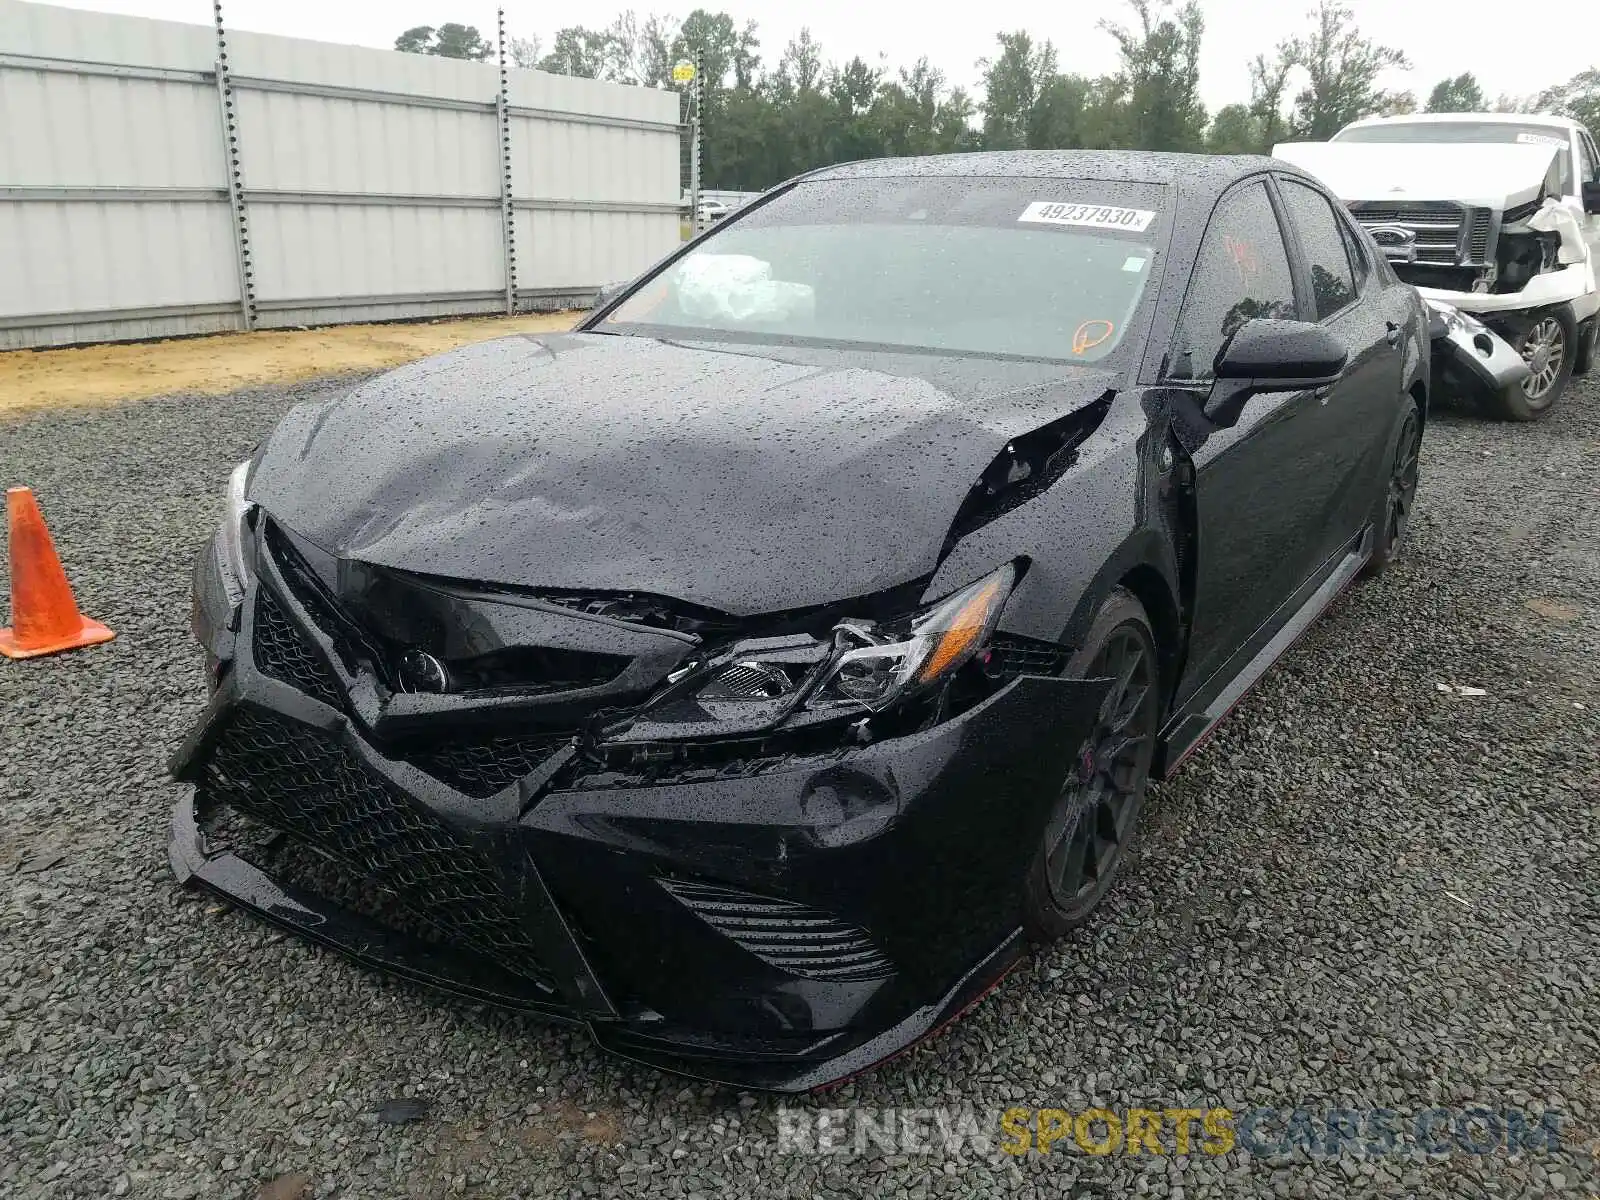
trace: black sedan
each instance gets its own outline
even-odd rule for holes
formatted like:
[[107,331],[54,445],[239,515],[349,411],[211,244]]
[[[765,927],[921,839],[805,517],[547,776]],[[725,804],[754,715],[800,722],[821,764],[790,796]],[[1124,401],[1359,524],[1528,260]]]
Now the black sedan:
[[1273,160],[1079,152],[956,156],[829,167],[775,189],[610,298],[570,335],[509,337],[412,364],[287,416],[231,481],[225,520],[196,566],[195,628],[208,653],[214,694],[173,767],[193,787],[174,812],[170,857],[177,875],[364,962],[471,997],[578,1021],[616,1054],[735,1085],[796,1091],[829,1083],[905,1049],[972,1005],[1035,939],[1061,935],[1101,904],[1135,831],[1148,779],[1170,772],[1345,585],[1395,558],[1412,502],[1431,382],[1423,305],[1319,183]]

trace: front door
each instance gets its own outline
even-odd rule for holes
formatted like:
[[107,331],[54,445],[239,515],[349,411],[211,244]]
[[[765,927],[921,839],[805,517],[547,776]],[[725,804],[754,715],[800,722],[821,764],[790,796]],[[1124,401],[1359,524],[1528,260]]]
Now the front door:
[[[1180,704],[1259,632],[1320,563],[1320,515],[1328,507],[1331,485],[1316,429],[1320,398],[1311,391],[1265,393],[1250,397],[1233,426],[1207,430],[1187,446],[1195,472],[1197,531],[1194,610],[1189,657],[1177,699]],[[1232,188],[1219,202],[1209,224],[1180,315],[1165,374],[1172,395],[1202,403],[1211,390],[1213,361],[1230,335],[1247,320],[1258,317],[1294,320],[1300,315],[1289,257],[1264,178]]]

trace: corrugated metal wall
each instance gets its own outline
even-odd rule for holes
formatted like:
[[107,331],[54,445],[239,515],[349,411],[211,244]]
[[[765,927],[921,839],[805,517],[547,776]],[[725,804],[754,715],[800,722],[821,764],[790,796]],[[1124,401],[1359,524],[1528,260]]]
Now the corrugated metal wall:
[[[231,31],[224,42],[245,240],[242,246],[229,190],[229,153],[215,29],[0,0],[0,348],[153,337],[245,327],[266,327],[505,310],[507,280],[497,66]],[[513,69],[507,87],[515,295],[518,309],[586,303],[600,285],[633,275],[679,244],[679,135],[677,94]]]

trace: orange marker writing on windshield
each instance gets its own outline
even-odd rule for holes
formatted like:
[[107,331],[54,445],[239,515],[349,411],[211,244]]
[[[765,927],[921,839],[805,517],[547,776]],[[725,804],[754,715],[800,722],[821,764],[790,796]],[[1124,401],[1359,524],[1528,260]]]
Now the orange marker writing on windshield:
[[1072,352],[1079,355],[1109,339],[1114,334],[1114,327],[1111,322],[1101,319],[1096,319],[1083,322],[1077,328],[1072,339]]

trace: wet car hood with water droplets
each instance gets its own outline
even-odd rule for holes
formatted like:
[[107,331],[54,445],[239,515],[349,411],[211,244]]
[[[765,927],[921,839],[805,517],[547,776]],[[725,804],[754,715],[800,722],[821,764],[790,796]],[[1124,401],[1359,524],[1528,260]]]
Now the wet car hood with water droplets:
[[336,401],[293,409],[263,447],[249,495],[280,523],[335,555],[420,573],[517,586],[653,593],[741,616],[865,596],[930,574],[965,495],[1008,440],[1077,409],[1108,391],[1114,375],[1064,364],[868,352],[676,343],[596,333],[500,339],[426,359],[370,380]]

